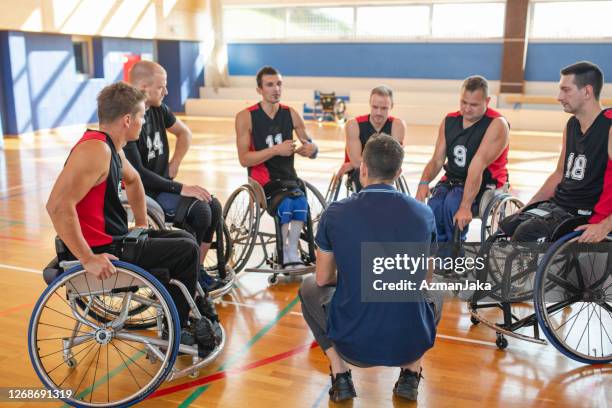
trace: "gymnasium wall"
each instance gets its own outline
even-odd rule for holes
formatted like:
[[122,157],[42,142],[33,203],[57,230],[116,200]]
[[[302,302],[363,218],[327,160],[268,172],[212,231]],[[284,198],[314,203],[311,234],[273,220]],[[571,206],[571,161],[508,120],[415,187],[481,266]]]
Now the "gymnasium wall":
[[[229,73],[234,76],[254,75],[259,67],[270,64],[276,67],[286,76],[390,78],[433,79],[462,79],[469,75],[480,74],[491,80],[500,80],[503,45],[499,42],[477,43],[445,43],[431,42],[409,43],[352,43],[234,43],[228,45]],[[612,82],[612,43],[556,43],[534,42],[529,44],[526,61],[525,81],[558,81],[560,68],[573,62],[586,59],[598,63],[608,76],[608,82]]]
[[[96,96],[104,86],[123,78],[124,54],[137,54],[146,59],[154,59],[156,42],[150,40],[97,37],[92,40],[94,72],[93,78],[84,79],[76,74],[72,41],[70,35],[44,34],[9,31],[0,31],[0,50],[2,54],[0,91],[4,104],[3,130],[5,134],[16,134],[60,126],[96,122]],[[171,47],[177,51],[171,55],[161,51],[157,59],[163,65],[174,64],[170,80],[172,86],[167,100],[174,111],[183,111],[183,104],[188,97],[197,94],[199,86],[203,85],[203,66],[199,57],[199,43],[184,41],[164,40],[162,50]]]

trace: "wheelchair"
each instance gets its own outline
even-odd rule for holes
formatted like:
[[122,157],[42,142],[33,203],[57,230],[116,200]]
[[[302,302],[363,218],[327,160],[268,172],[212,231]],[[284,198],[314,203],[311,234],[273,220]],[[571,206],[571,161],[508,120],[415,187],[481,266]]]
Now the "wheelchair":
[[[223,217],[226,222],[233,248],[229,262],[230,267],[237,273],[243,272],[269,273],[268,282],[273,285],[278,283],[278,276],[304,275],[315,271],[315,252],[314,237],[321,214],[326,207],[325,199],[315,187],[306,181],[302,181],[308,204],[308,215],[301,235],[298,249],[304,266],[290,269],[282,269],[283,250],[280,225],[277,217],[271,217],[274,225],[274,232],[265,232],[263,227],[267,220],[264,216],[268,209],[264,189],[257,181],[249,177],[248,183],[241,186],[230,195],[223,209]],[[256,248],[262,258],[249,268],[245,268]]]
[[[581,232],[573,232],[575,227],[586,222],[586,216],[563,221],[555,230],[549,243],[511,244],[509,236],[500,231],[490,237],[480,250],[487,266],[476,274],[478,280],[492,282],[491,290],[475,292],[468,303],[472,324],[482,323],[495,330],[497,335],[496,344],[501,350],[508,346],[507,336],[539,344],[547,344],[547,340],[564,355],[577,361],[588,364],[607,363],[612,361],[612,339],[607,328],[612,327],[612,234],[601,244],[583,244],[576,242]],[[503,321],[499,322],[491,314],[483,313],[483,309],[501,309]],[[533,310],[525,303],[531,300],[534,304]],[[544,331],[545,339],[540,335],[540,330]]]
[[[498,230],[500,221],[509,216],[519,211],[524,206],[523,202],[509,193],[509,183],[506,183],[498,189],[493,186],[488,186],[477,199],[477,203],[472,206],[472,213],[473,219],[477,219],[481,221],[480,234],[480,242],[485,242],[494,232]],[[431,194],[435,187],[430,189]]]
[[191,307],[191,321],[198,336],[198,342],[193,345],[180,344],[181,330],[176,306],[167,290],[157,277],[135,265],[120,261],[112,261],[117,272],[106,280],[99,280],[88,274],[77,260],[58,262],[56,257],[42,273],[48,285],[34,307],[28,329],[28,350],[33,367],[44,386],[53,391],[58,391],[64,402],[74,406],[103,407],[124,407],[138,403],[157,389],[164,380],[169,381],[186,376],[197,377],[200,369],[212,363],[225,348],[226,334],[202,288],[198,285],[198,296],[195,300],[182,283],[169,278],[168,283],[179,287]]
[[[235,279],[235,272],[227,263],[232,251],[232,243],[228,229],[223,219],[220,220],[221,227],[214,234],[213,241],[204,261],[204,268],[209,275],[220,278],[224,283],[220,288],[210,291],[210,295],[215,299],[223,296],[232,290]],[[164,211],[157,201],[148,196],[145,196],[146,200],[147,216],[147,224],[150,229],[159,230],[169,230],[173,228],[173,223],[166,220]],[[127,214],[129,227],[134,227],[134,216],[128,203],[126,193],[122,191],[121,197],[121,202]]]
[[[324,199],[327,205],[333,202],[351,195],[356,192],[356,186],[349,173],[349,172],[345,173],[339,178],[336,171],[332,177],[328,186]],[[406,179],[402,173],[395,182],[395,188],[399,191],[410,196],[410,191]],[[356,169],[352,171],[359,171]]]
[[319,91],[316,91],[314,108],[313,113],[314,118],[319,122],[322,122],[328,118],[330,118],[339,124],[345,123],[347,119],[346,110],[346,105],[343,99],[336,96],[335,92],[327,93],[323,93]]

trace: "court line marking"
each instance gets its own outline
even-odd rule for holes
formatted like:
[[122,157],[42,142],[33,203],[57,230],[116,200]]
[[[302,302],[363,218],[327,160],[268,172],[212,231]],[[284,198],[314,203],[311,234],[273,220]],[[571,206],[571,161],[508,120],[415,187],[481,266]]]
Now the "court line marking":
[[[224,300],[222,300],[218,303],[221,305],[225,305],[226,304],[244,307],[248,308],[255,309],[259,306],[255,305],[237,302]],[[290,314],[302,316],[304,315],[301,312],[291,311],[287,313]]]
[[[275,326],[278,321],[294,307],[299,302],[299,298],[297,295],[291,302],[282,309],[272,321],[265,326],[249,340],[245,346],[231,357],[229,360],[219,367],[218,371],[222,371],[236,363],[238,359],[248,352],[253,345],[259,340],[271,329]],[[186,408],[211,386],[210,384],[208,385],[200,386],[179,405],[179,408]]]
[[312,342],[256,361],[237,368],[223,371],[220,371],[195,380],[158,390],[151,394],[147,399],[152,399],[182,391],[187,389],[206,384],[222,379],[234,376],[253,369],[275,362],[280,361],[314,348],[318,347],[318,345],[314,340]]
[[31,273],[42,274],[42,270],[38,270],[29,268],[27,268],[16,266],[4,264],[0,264],[0,268],[10,269],[20,271],[27,272]]

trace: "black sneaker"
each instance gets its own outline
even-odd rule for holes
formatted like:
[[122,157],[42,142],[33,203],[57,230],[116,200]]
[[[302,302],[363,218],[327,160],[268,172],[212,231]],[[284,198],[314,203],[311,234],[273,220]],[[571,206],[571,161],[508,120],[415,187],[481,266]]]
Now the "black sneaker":
[[[196,337],[192,331],[187,328],[181,328],[180,344],[191,346],[192,346],[196,344]],[[169,336],[167,329],[164,327],[162,331],[162,339],[167,340],[168,340]]]
[[422,371],[420,368],[418,373],[402,368],[398,379],[394,387],[393,392],[396,396],[412,401],[416,401],[418,394],[418,386],[421,378],[425,378],[421,375]]
[[348,370],[347,372],[336,374],[335,379],[333,375],[334,374],[330,374],[332,385],[329,390],[330,400],[334,402],[338,402],[351,399],[357,396],[352,380],[351,374],[351,370]]

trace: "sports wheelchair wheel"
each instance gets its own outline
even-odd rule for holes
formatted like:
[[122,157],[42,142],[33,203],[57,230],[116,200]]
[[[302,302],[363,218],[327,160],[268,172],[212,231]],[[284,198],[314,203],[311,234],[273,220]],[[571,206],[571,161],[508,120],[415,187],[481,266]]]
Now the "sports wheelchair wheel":
[[308,205],[313,227],[313,233],[317,234],[316,233],[321,215],[325,209],[327,205],[325,198],[322,195],[313,185],[306,181],[303,182],[306,188],[306,193]]
[[[70,405],[90,407],[109,407],[130,406],[144,399],[155,390],[171,371],[179,349],[180,330],[176,308],[167,290],[154,276],[136,266],[118,261],[113,261],[117,271],[111,278],[101,281],[88,274],[78,265],[57,277],[45,290],[34,308],[28,330],[28,350],[33,367],[43,384],[50,390],[70,390],[72,394],[61,399]],[[126,330],[125,325],[130,309],[134,309],[146,304],[146,311],[155,310],[158,330]],[[89,314],[87,309],[93,305],[93,299],[104,301],[121,301],[121,311],[117,316],[101,321]],[[142,297],[137,292],[144,289],[151,293],[152,297]],[[77,299],[86,302],[85,311],[77,305]]]
[[346,122],[347,118],[346,113],[346,106],[345,102],[341,98],[337,98],[334,104],[333,109],[333,113],[334,119],[337,123],[341,124]]
[[499,223],[505,218],[521,210],[524,206],[523,202],[507,193],[494,196],[482,211],[480,215],[481,221],[481,242],[485,242],[489,237],[499,230]]
[[[147,222],[148,228],[156,230],[163,230],[168,229],[165,222],[165,215],[162,208],[155,200],[148,196],[146,196]],[[121,202],[127,214],[128,225],[129,229],[135,226],[135,222],[134,215],[128,202],[126,196],[123,192],[121,195]]]
[[319,123],[323,122],[326,116],[326,112],[324,111],[322,103],[320,101],[316,101],[314,105],[313,114],[314,119]]
[[547,252],[538,268],[535,283],[534,299],[537,319],[547,339],[564,355],[582,363],[591,364],[608,363],[612,361],[612,252],[609,248],[612,244],[612,235],[601,244],[585,244],[577,242],[579,232],[573,232],[560,238]]
[[240,272],[246,265],[253,250],[257,236],[261,215],[261,211],[254,192],[250,185],[246,184],[240,187],[231,194],[226,203],[223,209],[223,215],[229,234],[229,239],[232,243],[233,249],[228,260],[228,265],[233,268],[236,273]]

